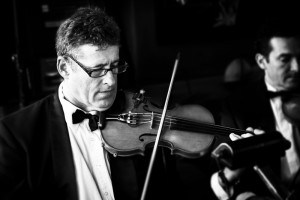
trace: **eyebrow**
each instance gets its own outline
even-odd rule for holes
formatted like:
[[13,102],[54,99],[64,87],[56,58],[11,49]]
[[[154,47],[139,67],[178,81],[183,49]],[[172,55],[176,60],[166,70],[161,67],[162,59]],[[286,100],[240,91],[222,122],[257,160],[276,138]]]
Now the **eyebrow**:
[[[108,63],[104,64],[99,64],[89,69],[101,69],[108,65]],[[113,64],[114,64],[120,61],[120,59],[118,59],[112,62],[110,63]]]
[[277,56],[280,58],[281,57],[287,57],[292,56],[292,53],[287,53],[283,52],[285,53],[281,53]]
[[88,68],[92,70],[95,69],[100,69],[104,68],[107,64],[99,64],[93,67]]

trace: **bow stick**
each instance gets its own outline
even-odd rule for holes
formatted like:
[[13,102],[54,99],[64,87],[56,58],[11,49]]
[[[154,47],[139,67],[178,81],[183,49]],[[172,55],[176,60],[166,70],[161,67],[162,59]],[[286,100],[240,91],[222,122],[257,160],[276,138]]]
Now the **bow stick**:
[[177,70],[178,63],[180,58],[180,53],[178,53],[176,58],[175,62],[171,79],[167,95],[165,102],[159,127],[154,146],[151,157],[147,173],[143,189],[142,193],[141,200],[144,200],[145,199],[146,191],[148,186],[151,173],[155,158],[161,133],[162,131],[164,121],[168,105],[171,92],[174,80],[175,75]]

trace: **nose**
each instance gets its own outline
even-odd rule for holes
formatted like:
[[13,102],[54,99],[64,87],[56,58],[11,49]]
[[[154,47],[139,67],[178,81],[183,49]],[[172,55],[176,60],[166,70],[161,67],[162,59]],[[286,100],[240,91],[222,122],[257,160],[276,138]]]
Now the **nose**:
[[115,85],[116,83],[117,76],[113,74],[111,70],[110,70],[102,77],[103,79],[103,83],[108,85],[111,86]]
[[300,60],[298,59],[293,59],[292,63],[291,64],[291,70],[295,72],[299,72],[299,64]]

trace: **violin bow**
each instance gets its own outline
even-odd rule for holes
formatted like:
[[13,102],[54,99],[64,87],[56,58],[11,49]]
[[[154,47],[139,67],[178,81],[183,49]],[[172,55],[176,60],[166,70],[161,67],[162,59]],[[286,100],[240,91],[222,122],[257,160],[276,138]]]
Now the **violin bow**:
[[148,186],[150,177],[155,159],[156,154],[163,126],[166,113],[168,106],[170,96],[173,84],[179,61],[180,57],[180,51],[177,55],[174,66],[170,83],[167,95],[165,102],[164,107],[161,118],[159,126],[158,131],[153,149],[146,177],[142,193],[141,200],[144,200],[146,195],[146,191]]

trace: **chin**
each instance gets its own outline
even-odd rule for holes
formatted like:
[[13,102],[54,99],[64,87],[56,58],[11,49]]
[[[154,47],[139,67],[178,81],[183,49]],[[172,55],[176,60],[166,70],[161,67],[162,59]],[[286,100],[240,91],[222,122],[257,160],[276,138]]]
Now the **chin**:
[[97,93],[94,97],[92,101],[92,103],[93,107],[98,108],[103,111],[109,109],[111,107],[115,100],[116,94],[114,93]]
[[106,103],[92,103],[94,104],[90,107],[94,108],[91,110],[96,110],[102,112],[100,111],[104,111],[110,108],[112,104]]
[[291,84],[289,85],[286,87],[285,86],[285,90],[287,90],[287,91],[296,89],[298,86],[299,85]]
[[108,109],[112,106],[115,99],[116,98],[111,97],[109,98],[108,98],[104,100],[102,99],[98,101],[94,102],[94,104],[93,104],[95,107],[96,108],[100,109],[98,110],[100,111],[104,111]]
[[299,82],[297,81],[289,81],[287,85],[288,88],[293,89],[299,87]]

